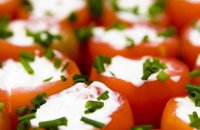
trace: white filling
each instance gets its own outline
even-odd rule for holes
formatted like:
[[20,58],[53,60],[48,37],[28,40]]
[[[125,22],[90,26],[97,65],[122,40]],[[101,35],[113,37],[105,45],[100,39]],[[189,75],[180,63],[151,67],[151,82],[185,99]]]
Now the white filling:
[[61,72],[61,69],[56,69],[53,65],[53,63],[48,60],[44,57],[35,57],[35,61],[30,63],[31,68],[34,70],[34,74],[32,75],[29,74],[24,68],[21,63],[11,60],[9,60],[3,63],[3,67],[0,70],[0,85],[1,89],[6,90],[10,92],[11,90],[12,89],[17,88],[21,88],[26,89],[35,88],[39,86],[40,85],[44,84],[44,81],[44,80],[49,78],[52,77],[52,78],[50,81],[46,82],[45,83],[52,82],[60,80],[60,76],[65,74],[67,76],[66,72]]
[[[196,46],[200,47],[200,33],[199,29],[194,28],[195,27],[191,27],[188,33],[188,37],[191,43],[195,46]],[[199,28],[200,24],[200,21],[198,21],[195,26],[197,26]]]
[[138,7],[139,10],[138,11],[139,15],[135,15],[134,13],[125,11],[120,11],[117,13],[118,17],[124,20],[132,22],[136,21],[147,20],[148,18],[148,13],[149,7],[155,2],[152,0],[118,0],[118,3],[119,7],[123,8],[124,9],[130,9],[130,10],[134,8],[134,7]]
[[[64,91],[56,95],[49,97],[46,103],[39,108],[36,114],[36,118],[31,120],[31,123],[33,127],[38,127],[39,122],[43,121],[47,121],[63,117],[66,117],[68,120],[68,125],[66,126],[61,126],[60,125],[59,130],[97,130],[97,128],[96,128],[91,125],[86,124],[80,120],[82,116],[98,121],[105,124],[108,124],[111,120],[110,115],[111,117],[112,113],[116,111],[120,106],[122,102],[123,101],[119,101],[119,96],[118,94],[113,92],[103,84],[99,82],[93,82],[92,84],[88,86],[82,83],[79,83]],[[109,97],[107,100],[103,101],[104,103],[104,107],[100,109],[99,109],[93,113],[88,114],[84,114],[85,108],[85,104],[88,100],[92,100],[97,101],[96,98],[102,93],[106,91],[107,89],[109,92]]]
[[[128,28],[124,30],[110,29],[112,30],[105,30],[105,29],[101,27],[95,28],[93,30],[93,35],[94,39],[98,41],[103,41],[101,42],[106,43],[108,44],[114,48],[118,50],[121,50],[127,47],[129,44],[127,40],[127,37],[133,39],[133,40],[135,43],[135,45],[139,45],[142,41],[144,37],[144,36],[148,36],[149,40],[149,42],[155,43],[157,44],[161,43],[164,39],[163,37],[158,37],[157,34],[158,33],[156,30],[146,26],[138,26],[140,25],[129,28]],[[152,43],[151,45],[153,45]]]
[[175,100],[178,104],[176,110],[176,116],[188,124],[190,123],[190,120],[188,115],[193,113],[194,111],[197,112],[197,113],[200,117],[200,107],[196,107],[193,101],[192,101],[187,97],[183,98],[176,98]]
[[0,0],[0,4],[3,4],[9,1],[10,0]]
[[45,22],[41,20],[42,21],[34,21],[36,20],[30,21],[26,21],[18,20],[10,23],[9,27],[12,32],[13,32],[13,36],[7,39],[7,41],[11,44],[19,46],[30,46],[34,44],[35,43],[33,38],[26,35],[26,30],[28,29],[33,32],[48,31],[53,34],[59,34],[59,29],[58,25],[55,24],[50,22]]
[[[145,84],[146,80],[142,80],[141,78],[143,75],[143,64],[148,57],[145,57],[140,60],[133,60],[125,58],[120,56],[115,56],[117,57],[112,58],[112,63],[109,65],[107,65],[105,66],[106,70],[104,73],[101,73],[105,76],[110,77],[115,77],[119,79],[121,79],[127,82],[129,82],[138,87],[140,87],[144,82]],[[147,81],[153,81],[157,80],[156,76],[161,70],[156,73],[152,74],[148,79]],[[173,67],[169,64],[166,63],[166,64],[168,68],[164,71],[167,73],[171,73],[169,72],[174,71]],[[178,82],[180,80],[180,76],[172,76],[174,77],[170,77],[174,82]]]
[[62,20],[68,17],[71,13],[80,9],[87,5],[86,4],[84,0],[30,0],[32,4],[33,8],[32,14],[32,17],[40,17],[38,18],[46,17],[48,16],[53,17],[57,20]]

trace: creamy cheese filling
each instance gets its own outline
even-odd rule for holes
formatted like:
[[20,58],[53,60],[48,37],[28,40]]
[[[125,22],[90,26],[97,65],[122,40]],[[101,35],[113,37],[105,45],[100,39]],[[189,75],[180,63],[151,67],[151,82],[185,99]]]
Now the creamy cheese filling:
[[195,26],[196,27],[192,27],[189,29],[188,36],[189,40],[192,44],[192,45],[200,47],[200,28],[199,30],[200,26],[200,21],[198,21]]
[[[97,130],[97,128],[96,128],[91,125],[86,124],[80,120],[82,116],[89,118],[102,123],[107,124],[111,121],[111,117],[112,113],[116,111],[120,106],[120,105],[124,102],[119,99],[119,97],[118,93],[113,92],[103,84],[99,82],[93,82],[91,85],[87,86],[87,85],[83,83],[79,83],[66,90],[47,99],[47,102],[39,108],[36,114],[36,118],[31,120],[31,123],[33,127],[38,127],[39,122],[53,120],[58,118],[65,117],[67,118],[68,122],[67,126],[61,126],[60,125],[59,130]],[[105,90],[109,91],[109,98],[106,100],[101,102],[104,102],[104,107],[94,112],[89,114],[85,114],[84,112],[85,108],[85,103],[89,100],[97,101],[96,98],[104,92],[107,91]]]
[[[32,69],[34,70],[34,74],[29,74],[22,65],[22,64],[11,59],[4,62],[2,68],[0,68],[0,88],[4,90],[6,90],[10,92],[13,89],[17,88],[21,88],[26,89],[35,88],[46,83],[53,82],[60,80],[60,76],[63,75],[67,76],[67,71],[61,72],[61,67],[60,69],[56,69],[51,61],[50,61],[44,57],[40,57],[36,56],[34,62],[29,63]],[[43,81],[47,79],[49,79],[47,78],[51,78],[52,79],[47,82]]]
[[199,54],[196,61],[196,65],[199,66],[200,66],[200,54]]
[[41,21],[37,20],[29,21],[18,20],[11,22],[9,26],[9,29],[13,32],[13,36],[10,37],[6,39],[9,43],[10,44],[16,45],[19,46],[30,46],[34,44],[35,43],[33,37],[27,36],[27,32],[26,34],[27,29],[35,33],[37,33],[43,31],[47,31],[51,33],[56,35],[60,33],[60,30],[58,25],[54,23],[50,22],[46,22],[42,20]]
[[200,0],[186,0],[186,1],[194,3],[200,3]]
[[126,11],[120,11],[117,13],[118,17],[124,20],[132,22],[136,21],[147,20],[148,20],[148,12],[150,7],[154,2],[154,0],[118,0],[118,2],[117,2],[119,7],[126,10],[133,10],[133,8],[137,7],[138,9],[138,14],[134,14],[133,12],[129,11],[130,12]]
[[196,107],[194,103],[191,99],[188,98],[190,97],[186,97],[184,98],[176,98],[175,100],[178,104],[175,112],[176,116],[188,124],[190,124],[190,119],[188,115],[192,114],[194,111],[197,112],[198,115],[200,115],[200,107]]
[[120,30],[114,29],[106,30],[106,29],[102,27],[98,27],[93,29],[93,36],[94,40],[101,41],[100,43],[108,44],[112,47],[118,50],[121,50],[128,47],[129,45],[129,41],[126,39],[131,39],[133,40],[135,45],[137,45],[141,44],[145,36],[148,36],[149,43],[151,42],[152,44],[150,45],[156,45],[163,42],[161,41],[164,41],[164,38],[157,35],[159,33],[154,29],[146,26],[138,25],[131,28],[128,28],[124,30]]
[[[139,87],[143,84],[148,81],[154,81],[158,79],[156,78],[158,74],[161,70],[156,73],[152,74],[148,79],[146,82],[146,80],[142,80],[141,78],[143,75],[143,64],[148,57],[145,57],[140,60],[133,60],[125,58],[120,56],[115,56],[117,57],[112,58],[112,62],[110,65],[106,65],[105,67],[106,71],[101,74],[108,77],[113,77],[124,80],[124,81],[129,82],[138,87]],[[171,64],[166,63],[166,65],[168,68],[164,71],[169,74],[172,71],[174,71],[174,69],[171,65]],[[178,75],[177,76],[173,76],[169,77],[175,82],[177,82],[179,81],[181,77]]]
[[57,20],[62,20],[66,18],[73,12],[83,8],[87,5],[86,4],[84,0],[30,0],[31,3],[33,7],[33,11],[31,13],[32,17],[40,18],[45,17],[53,17]]

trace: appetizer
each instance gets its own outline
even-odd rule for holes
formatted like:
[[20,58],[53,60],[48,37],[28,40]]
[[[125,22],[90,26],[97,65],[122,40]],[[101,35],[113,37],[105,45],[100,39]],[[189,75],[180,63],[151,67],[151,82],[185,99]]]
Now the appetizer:
[[38,19],[47,17],[56,21],[59,22],[69,23],[71,25],[76,28],[79,27],[83,26],[88,24],[90,20],[90,15],[86,0],[42,0],[22,0],[21,5],[18,11],[18,17],[23,19],[32,18],[38,18]]
[[200,20],[199,20],[195,22],[185,29],[182,33],[182,54],[183,58],[189,67],[192,69],[194,68],[196,64],[198,64],[199,61],[198,60],[200,57],[200,44],[199,40],[200,34]]
[[42,54],[44,53],[44,49],[47,48],[54,48],[59,50],[66,54],[70,57],[74,59],[76,59],[78,54],[78,46],[75,39],[74,35],[71,31],[66,25],[62,24],[62,25],[48,19],[39,19],[19,20],[9,21],[8,17],[4,17],[0,18],[0,47],[0,60],[5,60],[9,58],[19,59],[19,53],[23,50],[25,50],[33,54],[37,51]]
[[166,0],[109,0],[105,1],[105,7],[101,22],[102,22],[102,25],[106,26],[110,26],[114,24],[116,22],[120,22],[127,25],[132,25],[136,23],[152,23],[158,25],[158,24],[167,25],[168,23],[168,19],[166,14],[165,13],[165,8]]
[[29,101],[39,93],[44,92],[48,95],[52,95],[72,86],[73,84],[72,78],[75,74],[79,74],[79,70],[74,62],[65,57],[60,53],[56,51],[47,50],[43,56],[33,55],[25,51],[21,51],[19,62],[12,59],[9,59],[1,63],[0,74],[0,97],[1,101],[5,103],[8,108],[10,115],[11,113],[11,118],[16,118],[15,111],[17,107],[30,104]]
[[175,59],[166,58],[144,57],[139,58],[135,59],[130,59],[120,56],[116,56],[112,58],[107,57],[103,56],[97,56],[93,64],[93,68],[91,74],[91,79],[94,80],[100,81],[104,83],[110,88],[125,95],[129,101],[132,109],[135,120],[136,125],[151,124],[158,128],[160,124],[161,115],[164,108],[168,100],[175,96],[179,96],[187,94],[184,88],[185,83],[189,81],[188,71],[189,71],[187,67],[181,62]]
[[192,84],[187,84],[186,87],[188,92],[188,96],[184,97],[177,97],[170,100],[167,104],[163,114],[162,121],[162,129],[165,130],[198,130],[200,127],[200,109],[199,102],[200,86]]
[[[113,91],[106,87],[103,83],[99,82],[95,82],[91,83],[78,83],[73,86],[72,87],[54,95],[46,99],[44,104],[40,105],[37,109],[35,113],[33,112],[29,112],[24,115],[21,115],[18,119],[18,129],[24,126],[28,120],[30,122],[30,126],[33,129],[49,129],[53,128],[59,130],[96,130],[100,129],[105,130],[129,130],[133,124],[133,120],[130,108],[128,102],[125,97],[118,93]],[[75,76],[74,80],[79,81],[82,76]]]

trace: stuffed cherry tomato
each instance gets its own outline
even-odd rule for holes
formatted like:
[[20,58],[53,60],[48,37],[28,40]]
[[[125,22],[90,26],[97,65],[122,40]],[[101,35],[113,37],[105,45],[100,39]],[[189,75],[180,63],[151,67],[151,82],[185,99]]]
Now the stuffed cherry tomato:
[[200,26],[200,22],[198,19],[198,21],[194,23],[185,29],[182,34],[182,52],[183,58],[188,65],[191,67],[189,68],[194,68],[194,67],[198,60],[199,57],[200,59],[200,44],[199,40],[200,42],[199,36],[200,38],[200,29],[199,31]]
[[179,53],[179,41],[177,37],[175,35],[175,29],[173,28],[158,28],[151,26],[138,24],[132,27],[127,28],[122,25],[118,24],[112,28],[108,29],[107,29],[103,27],[97,27],[93,28],[93,35],[90,40],[88,44],[88,53],[90,60],[89,65],[93,61],[95,57],[99,55],[112,56],[120,55],[131,58],[141,56],[147,55],[163,57],[178,57]]
[[107,0],[109,1],[105,1],[105,7],[101,22],[105,26],[110,26],[117,22],[119,22],[123,23],[127,25],[131,25],[137,23],[150,23],[166,25],[168,24],[168,19],[165,13],[165,5],[166,1],[164,0]]
[[91,74],[91,79],[100,81],[105,83],[108,87],[125,95],[128,99],[130,103],[133,113],[135,119],[135,123],[140,125],[145,124],[153,124],[157,129],[160,124],[159,124],[163,110],[165,105],[169,99],[175,96],[187,94],[184,88],[185,83],[189,80],[188,72],[188,68],[182,63],[174,59],[167,58],[165,59],[161,59],[150,57],[144,57],[136,59],[130,59],[118,56],[111,58],[103,56],[98,56],[95,60],[93,64],[93,68]]
[[78,54],[78,46],[73,33],[72,32],[66,25],[62,24],[62,25],[52,21],[53,20],[46,19],[37,20],[39,19],[22,20],[16,20],[9,22],[8,17],[4,17],[0,19],[0,25],[1,23],[4,28],[1,33],[0,36],[0,59],[3,60],[10,58],[18,59],[20,51],[25,50],[34,54],[36,50],[42,54],[43,54],[45,48],[54,48],[59,50],[73,59],[76,59]]
[[5,15],[10,17],[14,17],[14,15],[19,5],[19,0],[1,0],[0,3],[0,17],[5,16]]
[[55,20],[56,21],[61,22],[68,23],[71,25],[76,28],[82,26],[86,25],[89,23],[90,19],[90,17],[86,1],[82,0],[75,0],[77,1],[71,0],[58,0],[60,1],[54,0],[42,0],[44,1],[36,0],[26,0],[26,2],[21,2],[21,6],[18,12],[18,17],[21,18],[26,19],[30,17],[39,18],[37,19],[48,17]]
[[[133,125],[133,119],[130,107],[128,102],[126,98],[120,94],[109,89],[103,84],[99,82],[94,82],[89,85],[82,83],[78,83],[70,88],[65,90],[46,99],[46,102],[38,108],[36,113],[29,113],[18,118],[19,126],[24,123],[23,117],[30,115],[35,115],[35,118],[31,119],[30,121],[32,129],[37,128],[41,129],[56,128],[59,130],[94,130],[98,129],[107,130],[129,130]],[[61,122],[60,124],[56,122]]]
[[167,12],[171,20],[171,22],[179,28],[181,29],[182,28],[186,25],[192,22],[193,22],[199,18],[200,18],[200,1],[198,0],[168,0],[167,8]]
[[165,130],[190,130],[199,129],[200,127],[200,122],[199,118],[200,112],[199,101],[198,97],[200,93],[199,94],[200,86],[195,85],[187,84],[187,89],[189,93],[188,96],[184,97],[179,97],[171,99],[167,104],[164,111],[162,119],[162,129]]
[[50,95],[57,93],[69,87],[73,84],[72,77],[79,72],[78,68],[74,62],[65,57],[57,51],[47,50],[44,56],[33,55],[27,52],[23,51],[20,53],[21,57],[19,61],[14,61],[13,59],[9,59],[3,62],[0,71],[0,84],[1,88],[0,99],[2,99],[8,107],[8,109],[11,114],[12,118],[16,117],[15,111],[17,107],[24,105],[30,105],[29,101],[39,93],[44,92]]

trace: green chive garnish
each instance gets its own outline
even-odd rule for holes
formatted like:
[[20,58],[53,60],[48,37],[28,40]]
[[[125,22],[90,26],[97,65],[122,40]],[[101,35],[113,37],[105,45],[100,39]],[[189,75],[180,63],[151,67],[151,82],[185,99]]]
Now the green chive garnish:
[[66,81],[67,79],[64,75],[60,75],[62,76],[60,77],[62,81]]
[[126,37],[127,43],[128,41],[128,46],[127,47],[129,48],[134,46],[135,45],[135,41],[131,38],[130,37]]
[[4,16],[0,18],[0,37],[1,39],[5,39],[10,37],[14,34],[13,33],[9,28],[9,22],[10,20],[8,16]]
[[142,42],[146,43],[149,42],[149,36],[147,35],[145,35],[142,40]]
[[5,105],[4,103],[0,102],[0,112],[2,112]]
[[47,82],[51,80],[52,79],[54,78],[52,77],[50,77],[44,80],[43,81],[43,82]]
[[81,42],[79,43],[84,43],[88,41],[93,34],[92,31],[95,25],[92,24],[87,27],[84,27],[77,30],[75,32],[77,39]]
[[25,51],[21,51],[20,54],[20,56],[24,59],[29,60],[27,61],[32,61],[32,63],[35,59],[35,56],[34,55],[29,53]]
[[87,114],[92,113],[99,109],[101,109],[104,105],[104,103],[102,102],[97,101],[93,101],[89,100],[91,101],[87,101],[85,105],[86,110],[84,111],[86,115]]
[[35,97],[35,98],[31,100],[31,102],[34,107],[34,108],[38,108],[45,103],[46,103],[46,99],[47,97],[46,93],[41,93],[39,94]]
[[89,78],[89,77],[85,75],[81,75],[77,74],[73,76],[73,79],[74,83],[84,83],[88,85],[92,83],[92,82]]
[[97,56],[94,61],[93,65],[94,69],[95,67],[98,73],[106,72],[105,71],[104,63],[105,64],[111,64],[111,58],[110,57],[102,56]]
[[47,51],[46,49],[45,56],[46,58],[50,59],[54,58],[55,54],[54,54],[53,50],[49,49]]
[[187,83],[189,84],[186,84],[186,88],[188,93],[188,96],[193,102],[194,100],[195,106],[200,107],[200,86],[199,85],[195,85],[191,84]]
[[20,106],[22,107],[18,107],[16,110],[16,114],[20,116],[22,116],[28,114],[30,112],[30,108],[27,106]]
[[87,2],[91,15],[92,15],[96,18],[98,18],[102,16],[104,7],[103,2],[103,0],[87,0]]
[[75,12],[73,12],[69,15],[68,20],[71,22],[76,22],[77,18],[77,13]]
[[66,117],[61,117],[63,118],[54,119],[56,120],[44,121],[39,123],[39,128],[57,128],[59,126],[67,126],[67,122],[68,122]]
[[26,71],[30,74],[34,74],[34,71],[29,64],[29,62],[25,59],[20,59],[20,62]]
[[194,112],[190,115],[188,115],[190,119],[190,126],[194,127],[192,128],[200,129],[200,119],[197,113],[198,112]]
[[200,69],[196,69],[190,72],[190,75],[192,78],[196,78],[200,76]]
[[169,77],[169,76],[166,72],[162,71],[158,73],[160,74],[157,75],[157,79],[162,82],[165,82]]
[[162,31],[157,34],[159,37],[167,37],[165,38],[171,37],[176,34],[176,29],[172,27],[170,28],[165,29],[167,30]]
[[18,122],[24,121],[25,120],[29,120],[35,118],[36,118],[36,113],[32,113],[30,114],[29,114],[22,116],[18,118]]
[[63,66],[61,70],[61,72],[64,72],[69,65],[71,63],[67,62],[63,65]]
[[88,118],[84,117],[82,117],[81,120],[82,121],[87,124],[89,124],[95,127],[100,128],[102,128],[106,125],[102,123]]
[[153,125],[143,125],[139,126],[136,126],[131,128],[131,130],[153,130]]
[[54,66],[57,70],[59,68],[62,62],[63,61],[59,58],[56,58],[54,62]]
[[106,90],[106,91],[102,93],[98,98],[97,96],[97,100],[107,100],[109,97],[109,91]]

